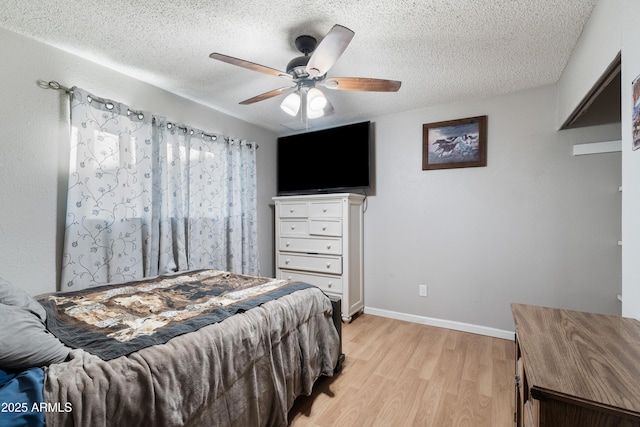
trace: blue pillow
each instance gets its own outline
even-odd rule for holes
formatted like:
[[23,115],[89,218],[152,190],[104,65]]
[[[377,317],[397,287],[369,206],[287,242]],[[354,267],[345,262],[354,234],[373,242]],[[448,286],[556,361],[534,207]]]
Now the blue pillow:
[[22,371],[5,371],[0,369],[0,426],[5,427],[44,427],[45,423],[45,419],[44,412],[40,412],[40,403],[43,402],[43,391],[44,371],[40,368],[30,368]]

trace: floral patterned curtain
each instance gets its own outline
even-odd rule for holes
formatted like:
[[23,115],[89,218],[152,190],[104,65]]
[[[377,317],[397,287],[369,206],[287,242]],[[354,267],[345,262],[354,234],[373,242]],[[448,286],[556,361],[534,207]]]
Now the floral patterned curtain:
[[174,124],[161,117],[153,117],[150,113],[132,111],[125,105],[96,97],[79,88],[74,88],[71,97],[71,123],[72,135],[66,224],[61,285],[62,290],[75,290],[104,283],[136,279],[173,271],[182,271],[199,268],[216,268],[247,274],[259,274],[257,251],[255,144],[239,140],[230,140],[221,135],[210,135],[196,129]]
[[167,271],[215,267],[219,269],[250,274],[259,274],[257,247],[256,199],[257,195],[255,144],[244,140],[226,139],[222,135],[205,133],[199,130],[174,124],[160,117],[156,122],[156,135],[159,140],[160,154],[159,158],[161,187],[156,193],[162,195],[160,218],[160,265],[162,271]]

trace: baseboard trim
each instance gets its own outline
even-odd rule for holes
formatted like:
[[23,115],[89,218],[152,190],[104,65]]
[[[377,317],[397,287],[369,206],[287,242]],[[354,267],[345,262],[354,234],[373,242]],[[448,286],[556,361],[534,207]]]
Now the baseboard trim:
[[438,327],[446,328],[459,331],[473,333],[502,339],[515,340],[515,333],[512,331],[502,330],[494,328],[459,322],[409,314],[380,309],[369,307],[364,307],[364,313],[398,320]]

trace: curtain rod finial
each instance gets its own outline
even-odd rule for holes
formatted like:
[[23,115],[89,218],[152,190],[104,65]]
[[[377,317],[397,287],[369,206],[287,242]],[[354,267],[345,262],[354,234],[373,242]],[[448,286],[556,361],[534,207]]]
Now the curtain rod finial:
[[37,82],[38,86],[44,89],[50,89],[61,90],[67,93],[71,93],[73,90],[69,88],[62,85],[56,81],[50,81],[38,80]]

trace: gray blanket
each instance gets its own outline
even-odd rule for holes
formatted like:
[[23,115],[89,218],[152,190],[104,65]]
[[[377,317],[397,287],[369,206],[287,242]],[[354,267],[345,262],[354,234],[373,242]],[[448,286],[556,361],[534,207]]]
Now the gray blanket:
[[194,332],[173,338],[165,344],[152,346],[107,362],[82,350],[73,350],[69,362],[51,365],[46,371],[44,393],[45,401],[63,410],[46,412],[47,427],[68,426],[246,426],[287,426],[287,414],[297,396],[310,394],[314,383],[320,375],[332,375],[339,356],[339,338],[331,317],[332,308],[329,298],[316,287],[295,292]]

